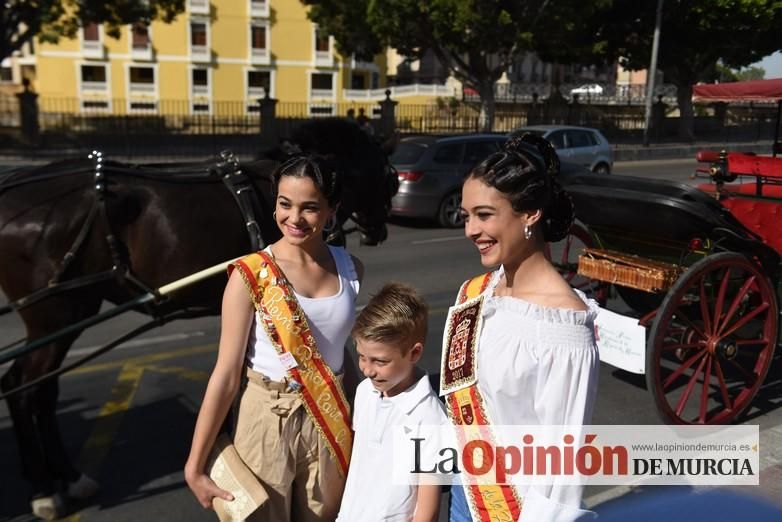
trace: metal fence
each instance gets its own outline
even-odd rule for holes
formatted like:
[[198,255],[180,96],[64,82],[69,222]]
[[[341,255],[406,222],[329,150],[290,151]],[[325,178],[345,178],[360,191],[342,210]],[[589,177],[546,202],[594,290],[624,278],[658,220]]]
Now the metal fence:
[[[145,105],[126,99],[96,100],[39,97],[37,119],[40,133],[55,136],[97,136],[118,141],[129,135],[135,141],[154,136],[214,136],[216,142],[228,140],[230,136],[247,136],[248,143],[262,131],[262,113],[259,102],[224,101],[158,100]],[[556,103],[548,103],[543,97],[525,102],[497,102],[492,132],[509,132],[526,125],[537,124],[569,124],[600,128],[610,140],[619,142],[636,138],[644,127],[643,106],[630,104],[598,103],[588,99],[575,101],[562,98]],[[395,108],[396,129],[403,134],[448,134],[480,131],[480,102],[469,97],[464,100],[438,97],[434,103],[417,105],[400,103]],[[377,101],[339,103],[279,102],[275,107],[277,136],[286,137],[304,120],[315,117],[359,115],[362,109],[375,125],[375,130],[380,129],[381,109]],[[723,116],[717,117],[711,108],[709,113],[699,109],[695,133],[734,135],[744,132],[760,134],[773,119],[775,112],[772,105],[729,105]],[[0,127],[7,134],[21,128],[19,101],[16,97],[0,97]],[[655,136],[661,138],[667,134],[675,134],[675,119],[668,117]],[[670,111],[675,105],[665,104],[662,111]]]

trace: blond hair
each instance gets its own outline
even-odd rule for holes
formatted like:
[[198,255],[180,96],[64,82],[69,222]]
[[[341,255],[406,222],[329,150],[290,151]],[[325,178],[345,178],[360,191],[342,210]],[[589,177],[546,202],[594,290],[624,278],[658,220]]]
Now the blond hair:
[[369,341],[391,344],[424,342],[427,334],[428,306],[422,296],[411,286],[401,283],[393,282],[387,284],[376,294],[372,298],[356,319],[352,332],[353,338]]

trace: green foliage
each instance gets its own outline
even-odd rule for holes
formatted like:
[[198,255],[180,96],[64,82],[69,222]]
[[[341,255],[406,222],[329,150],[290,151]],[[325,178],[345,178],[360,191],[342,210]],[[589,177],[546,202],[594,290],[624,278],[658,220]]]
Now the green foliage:
[[335,36],[340,53],[376,53],[388,46],[409,57],[420,57],[430,49],[443,65],[468,87],[477,91],[481,97],[487,117],[484,121],[490,127],[493,108],[493,85],[517,57],[528,51],[535,51],[555,61],[566,62],[595,63],[595,49],[601,49],[600,43],[594,43],[593,15],[612,0],[556,0],[302,0],[311,7],[309,16],[312,20]]
[[185,0],[117,0],[110,2],[95,0],[4,0],[4,8],[0,10],[0,61],[36,36],[42,41],[55,43],[62,37],[75,37],[83,22],[103,23],[105,33],[112,37],[119,37],[122,26],[138,22],[147,23],[154,19],[170,22],[185,9]]
[[753,66],[745,68],[732,69],[721,64],[717,64],[715,71],[715,80],[723,83],[728,82],[759,80],[765,79],[765,68]]
[[[718,60],[732,68],[746,66],[782,48],[782,40],[779,36],[779,28],[782,24],[782,3],[778,0],[670,0],[664,1],[658,62],[658,66],[664,73],[666,81],[681,85],[691,85],[698,82],[712,79]],[[604,52],[611,57],[618,58],[625,67],[635,70],[646,69],[649,63],[657,1],[615,0],[599,15],[603,22],[597,30],[598,39],[604,41]]]

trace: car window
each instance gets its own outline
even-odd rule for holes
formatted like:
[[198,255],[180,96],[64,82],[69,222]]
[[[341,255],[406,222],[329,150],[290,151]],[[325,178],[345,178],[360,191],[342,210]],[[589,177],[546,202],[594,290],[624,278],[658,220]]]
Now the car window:
[[481,141],[479,142],[470,142],[465,145],[466,149],[465,151],[464,164],[473,165],[480,163],[490,155],[498,151],[498,144],[494,141]]
[[591,133],[586,131],[576,130],[567,131],[568,144],[570,148],[589,147],[594,145],[591,138]]
[[545,138],[550,141],[554,148],[559,149],[565,149],[564,135],[564,131],[554,131]]
[[420,143],[400,142],[396,147],[393,153],[389,158],[390,163],[395,164],[414,164],[421,158],[427,148],[424,144]]
[[461,162],[463,149],[463,143],[455,143],[442,145],[435,151],[433,158],[433,162],[440,164],[457,164]]

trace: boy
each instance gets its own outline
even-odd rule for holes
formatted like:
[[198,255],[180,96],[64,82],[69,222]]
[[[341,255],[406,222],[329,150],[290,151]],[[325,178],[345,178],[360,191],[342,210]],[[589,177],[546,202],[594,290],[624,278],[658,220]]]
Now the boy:
[[416,363],[421,357],[426,336],[428,307],[413,287],[399,283],[391,283],[384,286],[359,314],[352,331],[359,357],[359,366],[366,379],[359,384],[356,393],[353,420],[355,435],[347,481],[338,518],[340,522],[393,520],[398,521],[437,521],[441,488],[436,485],[402,485],[393,483],[392,473],[393,461],[403,456],[394,456],[394,428],[398,426],[447,425],[448,421],[442,405],[431,387],[426,373],[416,367]]

